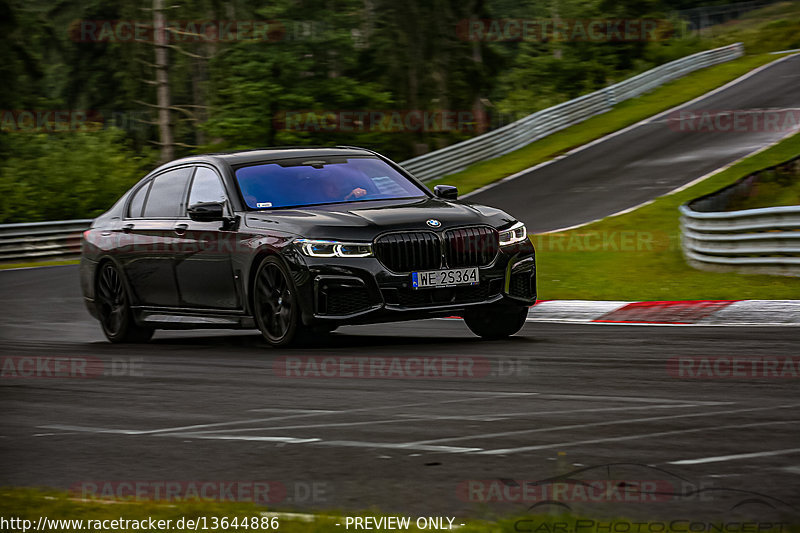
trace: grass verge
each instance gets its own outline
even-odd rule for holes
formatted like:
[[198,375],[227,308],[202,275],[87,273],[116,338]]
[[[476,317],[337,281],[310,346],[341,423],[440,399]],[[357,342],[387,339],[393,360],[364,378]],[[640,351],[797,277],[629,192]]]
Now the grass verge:
[[760,66],[776,60],[781,56],[760,54],[741,58],[692,73],[636,98],[624,101],[609,111],[546,137],[508,154],[475,164],[464,170],[427,183],[431,189],[438,184],[449,184],[457,186],[461,195],[565,153],[573,149],[700,96],[733,80]]
[[787,161],[800,154],[800,134],[795,134],[763,152],[756,154],[709,178],[683,191],[657,198],[654,202],[629,213],[611,217],[571,231],[531,236],[538,252],[539,299],[664,300],[730,299],[800,299],[800,280],[793,277],[706,272],[693,269],[686,264],[680,248],[679,216],[678,207],[687,201],[722,188],[751,173]]
[[[9,530],[23,532],[23,526],[34,532],[41,516],[51,520],[83,520],[82,528],[74,524],[51,525],[38,530],[55,532],[99,531],[134,532],[149,531],[278,531],[282,533],[340,533],[357,529],[351,524],[348,529],[340,518],[360,516],[376,518],[390,515],[376,512],[350,513],[329,513],[314,516],[276,512],[272,517],[261,513],[271,513],[266,507],[253,503],[243,503],[208,501],[171,502],[127,502],[96,500],[80,500],[65,492],[23,488],[0,488],[0,517],[6,520],[17,519],[30,521]],[[455,519],[459,533],[560,533],[570,531],[577,533],[601,533],[609,530],[609,520],[599,520],[567,514],[532,514],[524,516],[509,517],[490,522],[485,520]],[[771,521],[758,527],[759,533],[799,533],[800,529],[796,523]],[[368,528],[377,531],[436,531],[436,528],[418,529],[415,523],[417,515],[403,515],[410,519],[410,527],[401,529],[384,527]],[[612,522],[628,527],[630,531],[645,531],[646,520],[631,521],[622,519]],[[153,519],[155,528],[146,522],[138,527],[121,521],[138,521]],[[249,522],[255,518],[259,527],[253,528]],[[240,527],[243,519],[248,520],[248,527]],[[684,526],[673,531],[687,531]],[[651,531],[665,531],[662,526]]]
[[19,268],[29,268],[49,266],[74,265],[79,264],[80,260],[76,259],[71,260],[60,260],[50,261],[28,262],[14,263],[0,264],[0,270],[14,269]]
[[737,210],[781,206],[800,205],[800,160],[796,160],[788,164],[763,172],[759,173],[752,188],[747,196],[734,197],[726,210],[731,211]]

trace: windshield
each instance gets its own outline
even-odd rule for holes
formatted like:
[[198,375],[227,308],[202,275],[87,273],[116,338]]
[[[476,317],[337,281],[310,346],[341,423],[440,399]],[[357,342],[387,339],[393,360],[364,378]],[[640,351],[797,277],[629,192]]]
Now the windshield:
[[329,158],[323,157],[314,159],[292,160],[261,164],[239,168],[235,172],[236,178],[247,206],[254,209],[262,209],[372,200],[424,197],[425,193],[416,185],[379,158],[357,157],[347,158],[343,157]]

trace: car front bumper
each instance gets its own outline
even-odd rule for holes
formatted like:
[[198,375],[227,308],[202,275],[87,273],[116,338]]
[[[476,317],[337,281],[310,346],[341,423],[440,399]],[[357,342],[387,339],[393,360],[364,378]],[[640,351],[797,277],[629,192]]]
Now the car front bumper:
[[535,251],[529,240],[515,245],[503,247],[490,265],[479,267],[480,282],[476,285],[441,288],[415,289],[411,287],[411,276],[409,272],[400,273],[389,271],[377,258],[318,259],[291,252],[287,257],[298,292],[303,324],[310,325],[325,323],[333,325],[373,323],[450,316],[480,305],[495,304],[520,307],[533,305],[536,301],[536,274]]

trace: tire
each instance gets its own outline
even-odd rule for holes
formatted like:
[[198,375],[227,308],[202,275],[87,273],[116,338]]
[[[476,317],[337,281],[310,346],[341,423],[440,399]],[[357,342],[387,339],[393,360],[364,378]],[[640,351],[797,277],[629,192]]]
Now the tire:
[[252,288],[253,293],[254,317],[262,335],[269,344],[275,347],[282,347],[289,346],[297,342],[302,336],[304,329],[300,323],[300,311],[295,287],[290,274],[282,262],[276,256],[269,256],[263,260],[257,269]]
[[109,341],[113,343],[143,343],[149,341],[153,334],[155,329],[141,326],[136,323],[130,307],[130,300],[120,270],[111,262],[105,262],[100,267],[97,274],[95,284],[95,304],[103,332]]
[[466,314],[464,318],[466,324],[472,332],[484,339],[493,340],[506,338],[520,331],[524,325],[528,311],[528,307],[512,307],[506,306],[490,305]]

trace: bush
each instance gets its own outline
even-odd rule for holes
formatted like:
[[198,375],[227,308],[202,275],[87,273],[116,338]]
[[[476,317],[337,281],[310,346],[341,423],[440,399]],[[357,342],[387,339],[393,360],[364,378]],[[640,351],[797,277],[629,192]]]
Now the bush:
[[109,208],[119,196],[146,173],[154,160],[152,151],[146,151],[144,155],[137,155],[126,143],[124,133],[119,130],[110,129],[98,132],[48,134],[8,133],[0,137],[3,157],[0,163],[0,222],[5,223],[84,218],[97,216]]

